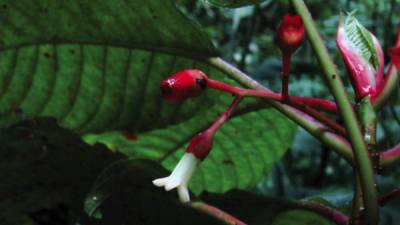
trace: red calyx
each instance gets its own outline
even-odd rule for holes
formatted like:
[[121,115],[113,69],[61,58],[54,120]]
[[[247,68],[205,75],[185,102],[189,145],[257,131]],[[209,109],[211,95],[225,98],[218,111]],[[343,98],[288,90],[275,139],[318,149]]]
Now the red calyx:
[[213,141],[213,137],[215,132],[213,129],[209,129],[205,131],[197,134],[197,135],[193,137],[188,147],[187,148],[186,152],[194,154],[197,158],[201,160],[205,159],[210,152],[212,148]]
[[207,82],[208,78],[204,73],[198,70],[194,69],[186,69],[188,70],[183,70],[168,77],[161,82],[160,88],[163,96],[167,101],[174,102],[179,102],[191,97],[196,97],[200,95],[204,90],[207,86]]
[[292,54],[302,43],[304,39],[304,28],[303,23],[300,16],[296,15],[285,15],[281,24],[280,25],[278,32],[278,44],[283,54]]

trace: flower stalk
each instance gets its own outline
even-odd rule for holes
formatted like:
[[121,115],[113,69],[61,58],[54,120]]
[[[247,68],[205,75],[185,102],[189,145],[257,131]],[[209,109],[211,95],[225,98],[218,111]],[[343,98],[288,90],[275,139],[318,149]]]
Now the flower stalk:
[[378,224],[379,210],[377,204],[377,196],[372,166],[362,133],[358,124],[358,120],[353,109],[341,79],[339,76],[335,66],[329,55],[327,50],[309,11],[303,0],[290,0],[297,12],[302,18],[308,38],[313,49],[324,72],[325,79],[338,106],[340,115],[343,120],[349,139],[352,145],[354,156],[356,169],[360,176],[361,184],[363,195],[363,201],[366,208],[366,217],[365,221],[371,225],[374,225]]
[[297,15],[285,15],[282,22],[279,27],[277,41],[278,39],[278,45],[281,51],[282,55],[282,101],[289,101],[289,81],[291,58],[292,54],[295,52],[302,43],[304,39],[304,27],[301,18]]

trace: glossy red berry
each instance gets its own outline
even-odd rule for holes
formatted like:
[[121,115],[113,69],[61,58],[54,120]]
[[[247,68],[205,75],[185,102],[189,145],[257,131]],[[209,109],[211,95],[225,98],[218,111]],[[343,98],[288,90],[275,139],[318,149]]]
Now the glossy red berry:
[[302,43],[304,39],[304,28],[302,20],[300,16],[296,15],[285,15],[281,24],[280,25],[278,32],[278,43],[279,47],[284,54],[292,54]]
[[195,69],[186,69],[188,70],[183,70],[168,77],[162,81],[160,87],[163,97],[167,100],[173,102],[179,102],[191,97],[196,97],[200,95],[204,90],[207,86],[207,77],[202,71]]

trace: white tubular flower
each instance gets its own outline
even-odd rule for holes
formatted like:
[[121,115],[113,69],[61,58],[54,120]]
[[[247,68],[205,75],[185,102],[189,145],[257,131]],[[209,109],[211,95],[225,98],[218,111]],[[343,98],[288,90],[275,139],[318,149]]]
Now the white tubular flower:
[[194,154],[190,153],[185,153],[179,162],[174,169],[170,176],[153,180],[153,184],[160,187],[164,186],[165,190],[168,191],[177,188],[179,198],[182,203],[190,202],[189,192],[187,187],[190,179],[193,173],[200,161]]

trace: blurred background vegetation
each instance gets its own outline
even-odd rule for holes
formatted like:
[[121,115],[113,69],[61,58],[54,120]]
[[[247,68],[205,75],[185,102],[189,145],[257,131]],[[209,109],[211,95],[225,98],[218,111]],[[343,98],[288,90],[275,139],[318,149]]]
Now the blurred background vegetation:
[[[199,1],[181,0],[183,11],[202,25],[213,39],[223,58],[231,62],[273,90],[280,91],[280,76],[281,64],[280,53],[275,43],[275,34],[280,21],[284,14],[293,12],[287,0],[278,1],[268,0],[257,6],[251,6],[234,9],[227,9],[214,7]],[[283,159],[275,167],[273,172],[260,183],[254,191],[262,194],[289,197],[305,197],[325,193],[324,197],[339,204],[349,201],[352,195],[352,170],[346,163],[304,131],[299,129],[294,143]],[[380,40],[385,56],[386,70],[389,62],[387,51],[394,43],[397,31],[400,27],[400,17],[398,13],[400,6],[400,0],[329,0],[325,1],[309,0],[307,3],[334,60],[343,76],[349,91],[352,95],[352,90],[346,75],[346,70],[335,43],[336,31],[340,15],[356,10],[357,19]],[[321,72],[309,44],[305,43],[299,51],[294,55],[290,80],[290,91],[292,95],[310,96],[326,98],[332,98],[320,76]],[[378,130],[379,146],[382,150],[390,148],[400,141],[400,92],[397,93],[379,115],[379,126]],[[389,190],[400,183],[400,167],[386,169],[378,179],[381,192]],[[382,211],[382,224],[399,224],[394,218],[395,213],[400,208],[400,202],[396,201]]]

